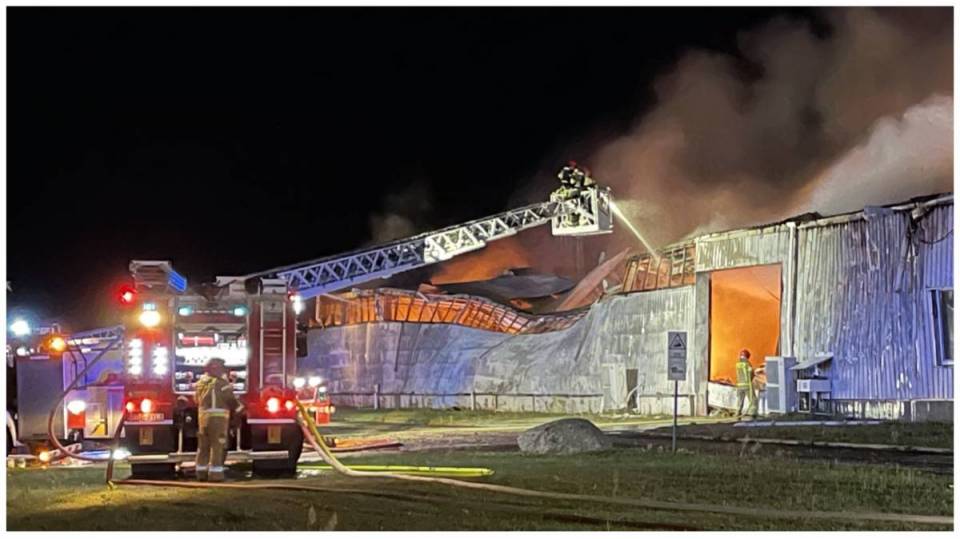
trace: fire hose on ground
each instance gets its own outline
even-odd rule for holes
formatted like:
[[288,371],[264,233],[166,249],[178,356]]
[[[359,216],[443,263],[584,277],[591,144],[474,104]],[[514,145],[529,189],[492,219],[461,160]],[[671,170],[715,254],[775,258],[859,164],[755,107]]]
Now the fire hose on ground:
[[[643,499],[623,498],[535,490],[488,483],[471,482],[435,476],[450,472],[451,468],[409,467],[400,469],[389,466],[349,467],[340,462],[325,444],[313,419],[303,405],[298,400],[298,420],[305,438],[331,469],[345,476],[363,478],[382,478],[424,483],[430,483],[517,496],[626,506],[643,509],[688,512],[702,512],[768,518],[886,521],[947,525],[953,525],[953,516],[807,511],[799,511],[670,502]],[[113,489],[117,485],[167,486],[186,488],[260,490],[264,489],[309,491],[330,493],[338,490],[308,485],[285,483],[259,483],[253,484],[188,481],[132,479],[113,480],[112,476],[116,451],[126,414],[122,415],[114,433],[113,446],[107,458],[89,457],[77,454],[60,444],[53,434],[53,418],[61,403],[94,364],[99,361],[110,347],[109,346],[95,357],[75,379],[56,402],[48,419],[48,434],[53,444],[66,455],[81,460],[96,462],[107,462],[105,482]],[[409,473],[395,473],[400,470],[418,472],[430,475],[416,475]]]
[[[298,418],[306,439],[331,469],[346,476],[362,478],[383,478],[426,483],[442,484],[450,486],[518,496],[625,506],[643,509],[688,512],[714,513],[774,519],[804,519],[888,521],[946,525],[953,525],[953,516],[807,511],[797,511],[672,502],[543,491],[486,483],[469,482],[445,477],[420,476],[389,471],[376,471],[347,466],[340,462],[324,443],[310,414],[298,402]],[[314,486],[285,483],[269,483],[249,484],[140,480],[115,480],[112,484],[129,485],[174,486],[192,488],[267,489],[312,491],[334,493],[339,490]]]

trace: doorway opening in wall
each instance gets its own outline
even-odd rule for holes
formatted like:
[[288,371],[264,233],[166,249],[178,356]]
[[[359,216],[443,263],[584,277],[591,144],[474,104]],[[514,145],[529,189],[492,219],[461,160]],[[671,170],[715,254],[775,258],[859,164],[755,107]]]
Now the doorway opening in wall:
[[734,385],[736,381],[736,365],[740,350],[747,348],[751,354],[750,362],[755,369],[764,366],[764,357],[778,355],[780,337],[781,265],[775,264],[715,271],[710,273],[710,335],[709,378],[711,382]]

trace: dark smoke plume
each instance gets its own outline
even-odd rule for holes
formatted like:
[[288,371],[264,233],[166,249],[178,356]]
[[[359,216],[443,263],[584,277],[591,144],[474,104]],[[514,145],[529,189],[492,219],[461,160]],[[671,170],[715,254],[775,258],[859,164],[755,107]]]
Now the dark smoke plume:
[[695,50],[686,53],[674,67],[655,81],[656,103],[627,134],[604,145],[590,159],[598,181],[612,187],[620,206],[655,244],[662,245],[693,234],[769,222],[804,211],[839,212],[940,191],[952,191],[953,147],[953,72],[952,13],[950,8],[896,9],[825,9],[826,33],[804,20],[777,19],[739,36],[737,55]]

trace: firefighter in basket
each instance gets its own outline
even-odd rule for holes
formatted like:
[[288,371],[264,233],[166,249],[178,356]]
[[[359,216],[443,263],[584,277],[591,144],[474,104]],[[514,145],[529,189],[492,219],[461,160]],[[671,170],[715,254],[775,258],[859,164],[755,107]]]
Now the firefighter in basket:
[[[559,171],[557,176],[562,186],[554,192],[554,198],[564,201],[578,199],[586,188],[596,185],[589,175],[589,171],[579,168],[576,162],[571,160],[568,164]],[[572,212],[563,217],[564,224],[568,226],[578,226],[581,217],[578,213]]]

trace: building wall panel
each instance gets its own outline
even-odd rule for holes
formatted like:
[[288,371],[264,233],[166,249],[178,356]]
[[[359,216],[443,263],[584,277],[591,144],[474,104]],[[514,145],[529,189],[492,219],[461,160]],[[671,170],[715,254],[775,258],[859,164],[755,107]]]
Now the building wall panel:
[[[927,287],[952,287],[952,208],[951,204],[934,208],[921,222],[923,229],[912,229],[910,212],[886,212],[847,222],[799,229],[798,291],[796,321],[797,355],[801,358],[831,352],[835,357],[829,366],[834,399],[881,400],[908,400],[922,398],[953,398],[952,367],[937,366],[934,355],[932,325]],[[936,243],[924,243],[938,238],[948,238]]]

